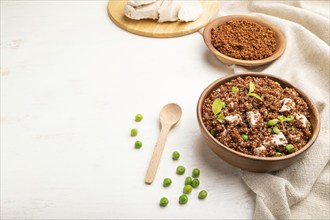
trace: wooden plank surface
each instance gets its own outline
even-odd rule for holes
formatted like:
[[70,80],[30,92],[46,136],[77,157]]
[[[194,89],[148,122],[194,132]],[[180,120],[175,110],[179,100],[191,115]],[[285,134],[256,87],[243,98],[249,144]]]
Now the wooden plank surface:
[[109,0],[108,8],[108,12],[111,19],[114,23],[123,29],[129,32],[143,36],[164,38],[181,36],[193,33],[204,27],[211,19],[215,16],[219,9],[219,1],[209,0],[205,0],[201,2],[203,8],[203,12],[200,18],[193,22],[170,22],[160,23],[154,20],[147,19],[143,20],[135,20],[127,18],[124,14],[124,8],[128,0]]

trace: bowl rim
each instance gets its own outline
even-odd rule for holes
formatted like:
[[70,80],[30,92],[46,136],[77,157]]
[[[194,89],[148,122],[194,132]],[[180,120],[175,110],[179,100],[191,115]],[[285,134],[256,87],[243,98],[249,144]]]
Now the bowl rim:
[[[255,16],[247,15],[234,14],[232,15],[222,16],[215,19],[208,23],[205,27],[203,31],[203,39],[205,43],[211,52],[217,56],[227,61],[227,63],[236,64],[244,66],[253,66],[262,65],[270,62],[275,60],[281,56],[284,52],[286,47],[286,40],[284,35],[282,31],[275,25],[270,22]],[[247,60],[237,59],[223,54],[216,49],[211,42],[210,37],[208,36],[212,28],[217,26],[221,23],[233,19],[243,19],[252,21],[261,25],[269,28],[273,30],[278,37],[278,46],[274,53],[269,57],[259,60]]]
[[[268,73],[252,72],[239,72],[241,73],[236,73],[222,77],[216,80],[207,86],[202,93],[199,98],[197,106],[197,119],[199,123],[202,127],[208,137],[220,147],[227,151],[236,155],[258,161],[281,161],[288,160],[301,154],[310,148],[316,140],[319,134],[320,128],[320,120],[319,113],[313,100],[308,96],[300,89],[295,86],[288,81]],[[312,105],[308,106],[310,113],[314,113],[316,121],[315,129],[313,126],[313,133],[311,138],[304,147],[297,151],[291,154],[278,157],[262,157],[254,156],[242,153],[232,149],[226,146],[220,142],[210,134],[203,123],[201,111],[202,111],[203,102],[205,99],[207,94],[212,91],[214,87],[223,81],[231,80],[240,77],[248,77],[246,76],[259,77],[268,77],[273,80],[275,79],[279,81],[280,83],[284,83],[288,85],[287,87],[293,88],[298,92],[300,96],[304,96]]]

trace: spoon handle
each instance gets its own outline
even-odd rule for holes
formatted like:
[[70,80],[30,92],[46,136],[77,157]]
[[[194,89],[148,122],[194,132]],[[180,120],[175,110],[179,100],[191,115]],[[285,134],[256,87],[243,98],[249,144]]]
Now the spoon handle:
[[170,127],[166,126],[162,127],[162,128],[159,136],[151,159],[149,165],[145,178],[145,183],[150,184],[152,183],[155,177],[159,164],[162,154],[165,144],[167,135],[170,129]]

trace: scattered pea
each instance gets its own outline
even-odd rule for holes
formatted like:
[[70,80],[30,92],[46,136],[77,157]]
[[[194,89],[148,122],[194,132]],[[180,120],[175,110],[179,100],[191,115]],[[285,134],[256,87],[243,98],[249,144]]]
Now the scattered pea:
[[179,204],[184,205],[182,204],[186,204],[188,202],[188,198],[187,195],[183,194],[179,197]]
[[287,144],[289,145],[285,145],[287,146],[285,147],[288,153],[290,154],[294,152],[295,150],[293,145],[291,144]]
[[169,178],[165,178],[163,181],[163,186],[166,187],[170,186],[172,182],[173,181]]
[[135,128],[131,129],[131,133],[130,131],[131,135],[132,136],[137,136],[138,132],[138,129]]
[[160,203],[159,203],[161,207],[166,207],[168,205],[169,201],[166,197],[162,197],[160,200]]
[[190,185],[185,185],[183,189],[183,193],[186,194],[190,194],[192,190],[192,186]]
[[281,132],[279,128],[276,126],[272,129],[273,133],[278,134]]
[[242,134],[241,136],[243,140],[244,141],[248,141],[248,135],[246,134]]
[[138,140],[138,141],[135,142],[135,147],[136,149],[140,149],[142,146],[142,142]]
[[142,114],[137,114],[135,117],[135,121],[139,122],[142,121],[143,117]]
[[234,86],[233,88],[232,86],[232,92],[237,93],[239,92],[239,88]]
[[268,121],[267,124],[269,126],[273,126],[277,124],[279,120],[277,119],[272,119]]
[[275,155],[276,156],[280,156],[283,155],[279,152],[276,152]]
[[200,174],[200,170],[196,168],[194,169],[193,169],[192,173],[192,177],[197,178],[198,178]]
[[180,157],[180,153],[178,151],[174,151],[172,154],[172,159],[174,160],[178,160]]
[[185,185],[191,185],[192,183],[192,178],[189,176],[187,176],[185,180]]
[[207,191],[205,190],[203,190],[199,192],[198,197],[200,199],[205,199],[207,196]]
[[195,178],[195,180],[194,178],[191,184],[192,187],[195,188],[199,186],[200,185],[200,181],[199,180]]
[[176,172],[178,175],[183,175],[185,172],[185,167],[184,167],[181,165],[177,167]]

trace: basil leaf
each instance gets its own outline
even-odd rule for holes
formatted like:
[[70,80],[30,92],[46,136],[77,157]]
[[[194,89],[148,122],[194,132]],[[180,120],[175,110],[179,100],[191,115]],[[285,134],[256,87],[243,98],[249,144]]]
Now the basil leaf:
[[224,117],[223,112],[221,112],[217,118],[217,121],[221,123],[222,122]]
[[222,102],[220,98],[216,98],[218,99],[215,99],[212,105],[212,110],[215,116],[216,114],[217,116],[218,112],[219,114],[222,108]]
[[212,136],[216,136],[217,134],[216,130],[214,129],[213,128],[210,132]]
[[255,86],[251,81],[249,84],[249,93],[253,93],[255,88]]
[[278,116],[278,119],[282,122],[284,122],[285,117],[283,115],[279,115],[281,116]]
[[290,116],[285,118],[284,117],[283,122],[287,122],[285,121],[289,122],[295,119],[294,118],[293,116]]
[[248,96],[251,96],[257,98],[257,99],[262,100],[262,98],[258,95],[254,93],[248,93]]

